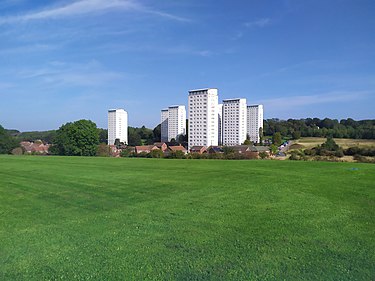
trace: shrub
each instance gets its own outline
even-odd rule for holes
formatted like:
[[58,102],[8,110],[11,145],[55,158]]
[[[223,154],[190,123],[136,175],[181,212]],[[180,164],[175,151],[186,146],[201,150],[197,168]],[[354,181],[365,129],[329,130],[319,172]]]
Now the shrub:
[[14,155],[23,155],[24,153],[24,149],[21,147],[16,147],[18,148],[15,148],[10,152]]

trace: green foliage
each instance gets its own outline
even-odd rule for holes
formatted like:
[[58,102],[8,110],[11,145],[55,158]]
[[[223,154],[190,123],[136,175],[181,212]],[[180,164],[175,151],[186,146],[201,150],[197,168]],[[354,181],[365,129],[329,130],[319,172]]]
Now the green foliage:
[[0,233],[1,256],[0,275],[2,280],[202,280],[372,280],[374,275],[374,190],[375,174],[373,164],[277,161],[234,161],[190,160],[128,159],[69,157],[17,157],[0,155],[0,204],[1,208]]
[[326,141],[326,142],[319,146],[314,148],[310,151],[308,151],[306,152],[311,155],[326,156],[344,157],[343,149],[338,145],[336,143],[332,137],[328,137]]
[[140,134],[138,128],[128,127],[128,145],[133,146],[137,146],[142,145],[142,139]]
[[243,144],[244,145],[250,145],[253,143],[248,139],[246,139]]
[[261,159],[265,159],[269,157],[268,153],[264,152],[260,152],[259,155],[259,156]]
[[292,135],[292,139],[296,140],[301,138],[301,132],[299,131],[293,131]]
[[136,155],[134,151],[131,148],[127,147],[129,148],[122,149],[121,153],[120,154],[121,157],[135,157]]
[[95,156],[97,152],[97,146],[99,143],[99,136],[96,124],[89,120],[81,120],[71,123],[67,123],[61,126],[57,131],[53,151],[59,155],[76,156]]
[[272,138],[272,143],[277,146],[280,146],[282,142],[282,137],[280,132],[276,132],[276,134],[275,132]]
[[24,153],[24,149],[21,147],[18,147],[14,148],[11,152],[11,154],[16,155],[23,155]]
[[308,159],[308,158],[303,151],[299,150],[295,150],[293,151],[292,151],[290,156],[289,159],[290,160],[302,160],[307,161]]
[[367,156],[375,156],[375,148],[368,148],[354,147],[350,147],[345,150],[344,149],[344,154],[347,155],[352,156],[356,155]]
[[277,146],[273,144],[270,146],[271,155],[272,154],[273,155],[277,154],[277,153],[279,150]]
[[154,149],[153,151],[152,149],[150,153],[151,157],[152,158],[163,158],[164,156],[163,152],[159,149]]
[[96,156],[105,157],[111,156],[110,155],[110,150],[109,146],[105,143],[100,143],[97,147]]
[[186,157],[185,158],[185,153],[181,151],[177,150],[178,151],[171,151],[168,156],[167,158],[174,159],[185,159]]
[[156,142],[160,142],[161,140],[161,124],[158,124],[153,130],[153,141]]
[[53,141],[56,135],[56,130],[51,130],[47,131],[36,131],[24,132],[16,134],[17,139],[20,141],[27,141],[34,142],[38,140],[40,140],[44,142],[45,143],[49,143],[49,144],[53,143]]
[[263,145],[264,135],[264,131],[263,127],[260,127],[259,130],[259,134],[260,140],[259,144],[262,145]]
[[5,130],[0,124],[0,154],[9,154],[15,148],[19,146],[19,142],[16,139],[16,138],[10,135],[7,130]]
[[108,141],[108,130],[106,129],[98,128],[99,139],[99,143],[106,143],[107,145]]
[[234,149],[232,147],[228,146],[223,146],[223,149],[222,147],[224,155],[226,156],[230,154],[234,153]]
[[279,131],[284,137],[296,139],[298,135],[292,135],[297,133],[299,131],[302,137],[326,137],[331,136],[337,138],[371,139],[375,139],[375,120],[366,120],[356,121],[350,118],[339,120],[326,118],[322,120],[318,118],[297,119],[282,120],[276,119],[270,119],[264,120],[264,131],[266,135],[272,135]]

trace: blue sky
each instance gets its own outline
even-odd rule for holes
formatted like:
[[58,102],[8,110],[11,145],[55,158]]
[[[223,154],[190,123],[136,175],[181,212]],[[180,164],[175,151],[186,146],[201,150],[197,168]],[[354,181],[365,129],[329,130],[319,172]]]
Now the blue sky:
[[153,127],[159,123],[161,109],[173,104],[187,104],[187,94],[190,89],[210,87],[219,89],[219,100],[237,97],[247,98],[248,104],[263,103],[266,117],[279,119],[317,117],[367,119],[375,117],[375,1],[371,0],[203,0],[56,0],[2,0],[0,6],[0,125],[23,131],[57,129],[64,123],[81,119],[90,119],[103,128],[107,128],[107,109],[123,108],[129,112],[129,125]]

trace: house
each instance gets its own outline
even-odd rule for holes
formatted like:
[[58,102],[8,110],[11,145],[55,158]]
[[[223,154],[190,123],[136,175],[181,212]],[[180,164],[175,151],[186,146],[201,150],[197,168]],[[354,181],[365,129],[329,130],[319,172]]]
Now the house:
[[118,149],[116,145],[109,145],[109,150],[110,156],[115,157],[120,157],[120,152],[121,154],[122,149]]
[[257,146],[249,145],[251,146],[245,145],[238,145],[240,146],[235,146],[231,147],[235,153],[246,155],[246,157],[251,158],[259,158],[259,153],[264,152],[268,154],[269,156],[270,152],[270,151],[269,147],[263,146]]
[[185,154],[187,154],[188,151],[187,150],[184,146],[180,145],[176,146],[169,146],[169,150],[172,152],[181,151]]
[[42,141],[38,141],[32,142],[24,141],[20,143],[21,147],[25,150],[25,153],[30,153],[30,154],[34,153],[39,154],[48,154],[49,150],[50,144],[43,144],[43,142]]
[[218,146],[210,146],[207,150],[208,153],[210,154],[219,153],[223,153],[223,151],[222,147]]
[[207,153],[207,147],[205,146],[193,146],[192,148],[191,146],[190,153],[198,153],[200,154]]
[[157,146],[153,145],[147,145],[145,146],[135,146],[135,152],[138,154],[143,152],[144,153],[150,153],[152,150],[159,149]]
[[157,142],[153,144],[155,145],[154,146],[158,147],[162,152],[164,152],[168,149],[168,145],[164,142]]

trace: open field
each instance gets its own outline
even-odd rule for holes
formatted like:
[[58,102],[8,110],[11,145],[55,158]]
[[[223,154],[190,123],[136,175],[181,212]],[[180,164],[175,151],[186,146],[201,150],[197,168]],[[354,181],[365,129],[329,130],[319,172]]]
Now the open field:
[[58,157],[22,157],[0,156],[0,280],[285,280],[375,280],[375,165],[369,164],[290,161],[257,161],[188,160]]
[[[337,144],[345,149],[349,147],[354,147],[356,146],[366,148],[372,147],[373,149],[375,146],[375,140],[354,139],[334,138],[334,139]],[[294,144],[298,144],[303,145],[303,148],[311,148],[320,145],[326,141],[326,138],[312,137],[303,137],[298,140],[293,141]]]

